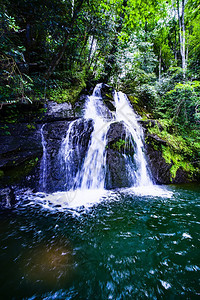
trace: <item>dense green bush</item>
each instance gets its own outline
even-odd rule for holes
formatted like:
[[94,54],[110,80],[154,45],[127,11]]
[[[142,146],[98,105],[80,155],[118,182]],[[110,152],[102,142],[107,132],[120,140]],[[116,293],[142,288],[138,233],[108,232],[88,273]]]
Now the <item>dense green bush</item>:
[[197,128],[200,124],[200,81],[188,81],[184,83],[177,83],[173,89],[167,92],[162,96],[161,101],[157,107],[157,112],[160,117],[171,118],[174,120],[175,124],[179,124],[182,128],[187,129],[193,128],[193,129]]

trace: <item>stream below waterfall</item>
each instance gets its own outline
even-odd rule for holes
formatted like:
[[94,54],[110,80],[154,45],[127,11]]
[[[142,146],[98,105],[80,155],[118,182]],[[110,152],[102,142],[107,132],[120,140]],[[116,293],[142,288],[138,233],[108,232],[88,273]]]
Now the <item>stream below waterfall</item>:
[[[1,277],[0,299],[160,299],[197,299],[200,295],[200,246],[199,226],[200,222],[200,187],[196,185],[160,186],[155,185],[146,159],[143,132],[136,115],[129,103],[126,95],[120,92],[113,92],[114,111],[109,111],[101,97],[101,85],[97,85],[92,96],[87,98],[83,117],[68,124],[65,135],[60,141],[58,152],[54,146],[54,158],[51,158],[45,125],[41,126],[41,139],[43,151],[40,168],[40,178],[38,191],[23,189],[15,191],[17,202],[14,207],[0,209],[0,236],[1,242],[0,255]],[[115,132],[116,127],[120,134],[120,139],[113,142],[108,132]],[[49,184],[50,166],[54,163],[56,171],[51,179],[51,190]],[[120,164],[117,170],[111,168],[115,158]]]
[[0,210],[0,232],[1,246],[0,251],[1,279],[0,299],[195,299],[199,298],[200,292],[199,288],[200,270],[199,260],[200,254],[199,245],[200,237],[199,233],[200,219],[200,190],[198,186],[191,185],[161,187],[164,194],[150,195],[138,189],[126,189],[107,193],[101,201],[88,207],[66,208],[59,201],[59,194],[56,203],[45,203],[45,194],[36,196],[21,191],[17,208]]

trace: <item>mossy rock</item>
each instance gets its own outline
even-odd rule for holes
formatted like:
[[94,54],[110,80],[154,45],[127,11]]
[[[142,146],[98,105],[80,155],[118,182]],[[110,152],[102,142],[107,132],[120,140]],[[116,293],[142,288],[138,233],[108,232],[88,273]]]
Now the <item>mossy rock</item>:
[[187,140],[183,139],[181,136],[169,133],[166,129],[166,124],[163,122],[161,123],[162,129],[161,131],[156,121],[152,127],[152,122],[149,122],[146,127],[146,138],[145,138],[148,157],[149,157],[149,163],[151,167],[152,173],[157,183],[183,183],[195,181],[199,180],[200,176],[200,167],[196,162],[198,156],[198,152],[196,146],[189,144]]
[[195,174],[199,172],[200,171],[196,168],[195,168],[193,164],[184,157],[184,155],[177,153],[169,146],[163,146],[162,144],[162,155],[166,162],[167,163],[172,165],[170,169],[170,175],[171,173],[170,181],[173,182],[177,182],[177,173],[178,171],[184,173],[185,173],[185,178],[187,178],[187,181],[194,181],[195,179]]
[[31,173],[38,164],[39,163],[39,159],[37,156],[28,159],[23,163],[17,166],[6,168],[2,171],[2,169],[0,174],[2,174],[1,178],[1,182],[2,186],[3,186],[20,183],[23,179]]

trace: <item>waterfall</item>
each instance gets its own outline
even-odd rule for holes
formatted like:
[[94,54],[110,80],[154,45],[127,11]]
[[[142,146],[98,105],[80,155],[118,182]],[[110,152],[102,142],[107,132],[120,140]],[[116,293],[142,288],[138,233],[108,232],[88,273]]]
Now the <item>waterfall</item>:
[[61,168],[65,177],[65,181],[64,188],[66,190],[75,189],[80,186],[80,182],[76,182],[79,175],[83,162],[84,156],[83,158],[83,153],[86,154],[84,149],[87,145],[87,136],[88,134],[90,139],[90,133],[93,128],[93,123],[91,119],[78,119],[71,122],[68,128],[66,135],[61,144],[60,150],[59,152],[58,159],[61,163]]
[[[123,157],[123,161],[125,165],[124,173],[121,175],[128,177],[129,186],[148,186],[153,184],[150,177],[144,151],[144,140],[143,131],[138,121],[138,117],[131,106],[126,95],[121,92],[114,91],[113,98],[116,111],[111,112],[105,103],[101,95],[102,84],[98,84],[95,88],[92,95],[87,97],[85,105],[84,114],[83,118],[78,119],[71,122],[62,141],[58,155],[58,159],[60,162],[60,168],[64,177],[64,185],[62,189],[66,191],[105,189],[106,185],[106,175],[109,171],[106,165],[107,150],[108,144],[108,134],[111,124],[116,123],[121,123],[125,129],[125,150],[118,154]],[[43,156],[41,164],[42,173],[41,178],[41,185],[43,192],[46,188],[47,168],[47,158],[46,143],[44,138],[43,125],[41,131],[43,150]],[[130,151],[125,151],[130,147],[135,152],[130,155]],[[119,172],[121,170],[119,165]]]
[[81,172],[78,174],[77,181],[77,186],[83,189],[93,189],[104,188],[105,177],[106,153],[106,149],[107,139],[106,137],[112,115],[105,105],[103,104],[101,96],[101,84],[98,84],[94,90],[92,96],[88,97],[86,104],[84,118],[93,118],[94,129],[92,134],[91,139]]
[[45,140],[44,134],[44,130],[45,124],[43,124],[40,131],[41,135],[41,138],[43,150],[43,154],[40,166],[40,183],[39,181],[40,188],[42,191],[46,191],[47,179],[47,142]]
[[116,109],[116,121],[122,121],[127,129],[127,139],[134,141],[134,146],[135,150],[134,159],[137,169],[137,172],[135,172],[131,164],[128,165],[131,174],[135,173],[136,179],[135,185],[140,186],[145,186],[152,185],[152,181],[148,172],[147,163],[144,152],[144,138],[143,131],[140,125],[137,120],[137,116],[133,109],[130,105],[130,103],[127,97],[124,93],[115,91],[114,96],[115,103]]
[[[65,178],[65,186],[66,188],[71,187],[73,186],[73,182],[75,174],[74,173],[73,162],[75,158],[77,151],[79,154],[79,139],[78,132],[76,129],[78,125],[79,121],[80,120],[75,120],[71,122],[67,131],[66,137],[64,139],[61,145],[59,155],[62,161],[62,166],[64,170]],[[76,144],[74,146],[74,144],[75,139],[76,140]]]

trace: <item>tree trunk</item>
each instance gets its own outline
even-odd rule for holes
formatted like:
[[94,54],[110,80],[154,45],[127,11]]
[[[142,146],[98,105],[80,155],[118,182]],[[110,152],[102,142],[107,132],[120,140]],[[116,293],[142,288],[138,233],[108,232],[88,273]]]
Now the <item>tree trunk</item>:
[[174,56],[176,63],[177,61],[177,36],[176,23],[175,25],[175,39],[174,52]]
[[88,64],[90,64],[93,47],[94,41],[94,36],[93,34],[92,39],[89,52],[88,60]]
[[48,69],[45,75],[45,78],[48,79],[52,74],[56,67],[59,63],[63,56],[67,47],[68,43],[71,33],[73,27],[75,22],[76,22],[77,18],[77,16],[83,4],[84,0],[79,0],[73,14],[70,26],[69,31],[68,31],[63,44],[59,51],[52,60]]
[[185,43],[185,25],[184,16],[185,4],[185,0],[182,0],[182,32],[183,36],[182,41],[182,65],[184,77],[185,79],[186,65],[186,58]]
[[162,56],[162,50],[160,46],[160,50],[159,61],[159,83],[161,80],[161,70]]
[[175,39],[174,46],[174,58],[177,63],[177,37],[176,22],[176,7],[174,1],[172,0],[172,2],[174,13],[174,36],[175,34],[174,41]]
[[[117,51],[118,45],[118,34],[121,32],[123,24],[125,13],[124,9],[122,9],[122,11],[119,16],[119,21],[118,25],[116,29],[116,33],[113,41],[112,42],[112,46],[109,53],[108,57],[104,64],[105,65],[104,70],[104,74],[101,79],[103,82],[107,83],[113,72],[113,67],[115,66],[116,62],[116,57],[115,55]],[[122,6],[125,8],[127,5],[128,0],[123,0],[123,2]]]
[[185,23],[184,18],[185,4],[185,0],[182,0],[182,16],[180,16],[179,0],[177,0],[177,9],[179,24],[179,30],[180,46],[180,50],[182,62],[183,75],[185,79],[186,65],[186,61],[185,44]]

